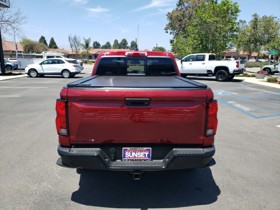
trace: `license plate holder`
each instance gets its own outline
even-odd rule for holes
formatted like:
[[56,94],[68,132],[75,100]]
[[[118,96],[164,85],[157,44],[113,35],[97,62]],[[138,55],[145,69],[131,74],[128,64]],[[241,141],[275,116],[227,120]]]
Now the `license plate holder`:
[[122,160],[125,161],[147,161],[151,160],[152,150],[152,148],[146,147],[126,147],[122,149]]

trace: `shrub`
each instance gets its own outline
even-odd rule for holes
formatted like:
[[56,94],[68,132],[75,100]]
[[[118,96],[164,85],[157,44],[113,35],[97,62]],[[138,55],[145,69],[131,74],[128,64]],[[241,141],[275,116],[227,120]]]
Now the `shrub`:
[[273,83],[277,83],[277,78],[275,77],[269,77],[268,79],[267,77],[267,82]]
[[265,65],[269,65],[269,63],[267,62],[247,62],[245,65],[245,67],[249,68],[252,67],[261,67]]

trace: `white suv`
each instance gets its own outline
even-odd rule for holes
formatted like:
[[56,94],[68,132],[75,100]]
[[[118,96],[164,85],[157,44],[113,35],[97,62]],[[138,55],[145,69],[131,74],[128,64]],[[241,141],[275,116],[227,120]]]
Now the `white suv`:
[[52,59],[48,59],[41,62],[37,64],[29,64],[25,69],[25,73],[29,75],[31,77],[37,77],[38,75],[42,76],[47,75],[62,75],[62,77],[66,78],[73,77],[77,74],[79,74],[83,69],[83,68],[75,59],[59,58],[54,58]]

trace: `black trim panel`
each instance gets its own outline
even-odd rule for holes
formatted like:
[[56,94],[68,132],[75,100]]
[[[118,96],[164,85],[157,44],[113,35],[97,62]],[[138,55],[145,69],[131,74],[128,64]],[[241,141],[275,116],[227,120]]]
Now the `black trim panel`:
[[207,165],[210,161],[215,152],[215,147],[213,146],[205,148],[175,148],[171,149],[163,159],[156,159],[149,161],[126,161],[116,160],[112,161],[106,153],[100,148],[71,148],[58,146],[58,154],[61,156],[61,160],[58,161],[59,165],[67,167],[77,168],[94,169],[104,170],[123,171],[133,171],[137,170],[142,171],[150,171],[171,170],[193,168],[201,167]]

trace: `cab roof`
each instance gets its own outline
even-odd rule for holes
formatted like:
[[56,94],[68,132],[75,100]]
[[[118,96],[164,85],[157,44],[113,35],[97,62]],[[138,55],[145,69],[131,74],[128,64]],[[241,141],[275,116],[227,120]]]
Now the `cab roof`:
[[142,51],[124,50],[117,50],[115,51],[103,52],[99,55],[100,57],[107,56],[118,56],[135,57],[141,57],[156,56],[173,57],[173,54],[169,52],[165,52],[151,51]]

